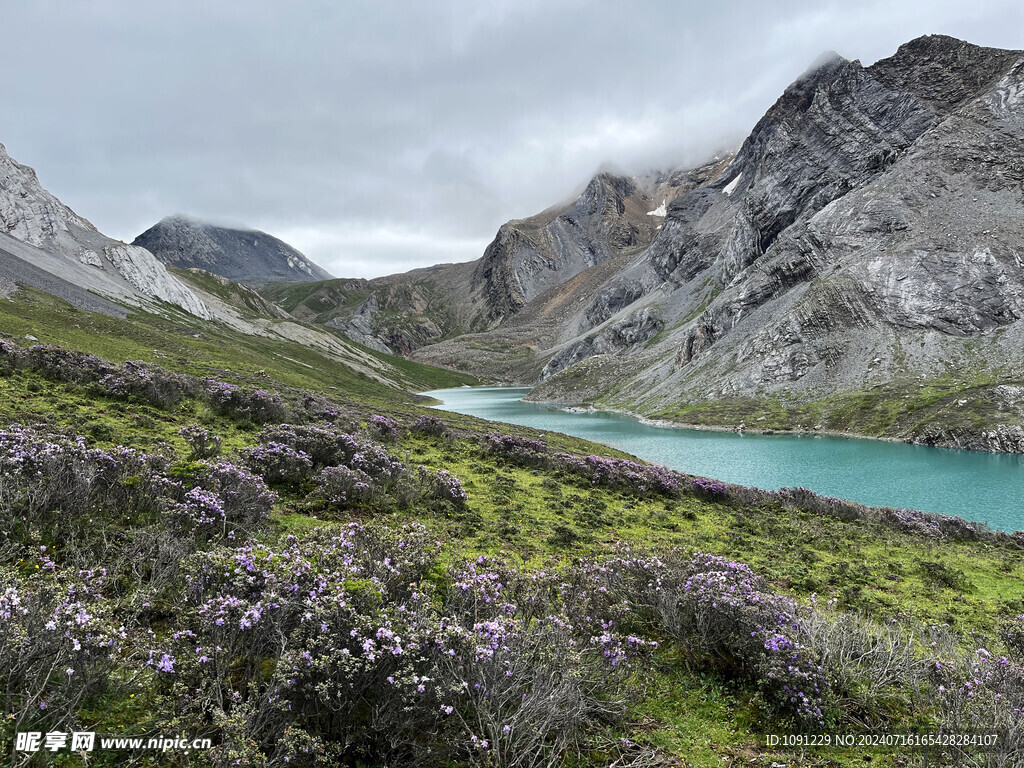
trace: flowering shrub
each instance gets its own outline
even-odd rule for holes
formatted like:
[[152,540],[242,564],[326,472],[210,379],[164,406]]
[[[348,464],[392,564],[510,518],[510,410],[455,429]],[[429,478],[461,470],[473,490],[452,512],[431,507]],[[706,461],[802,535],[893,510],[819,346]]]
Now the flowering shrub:
[[645,464],[623,459],[613,459],[592,455],[583,458],[567,454],[557,454],[554,458],[554,466],[560,469],[578,474],[590,480],[592,484],[616,488],[630,489],[640,495],[657,494],[676,497],[680,489],[680,475],[658,465]]
[[1003,621],[1000,631],[1000,634],[1008,649],[1021,660],[1024,660],[1024,613]]
[[282,398],[277,394],[264,389],[244,389],[239,386],[207,377],[202,380],[202,384],[211,404],[217,412],[238,420],[250,420],[256,423],[274,423],[284,421],[288,415],[288,409]]
[[711,499],[721,499],[726,497],[728,492],[728,486],[723,482],[700,477],[696,477],[691,480],[691,489],[696,495]]
[[70,439],[62,436],[42,435],[30,428],[13,425],[0,431],[0,508],[9,520],[16,516],[22,516],[26,523],[42,522],[44,516],[60,507],[70,514],[83,512],[88,504],[92,477],[95,470],[83,438]]
[[519,436],[496,433],[489,433],[482,438],[482,446],[486,455],[500,456],[526,466],[547,466],[550,458],[547,451],[547,445],[543,441],[531,439]]
[[359,450],[352,456],[348,463],[351,468],[362,471],[372,478],[381,487],[395,486],[407,471],[406,464],[392,456],[382,447],[371,443],[367,443],[360,446]]
[[[948,732],[996,734],[997,739],[996,747],[988,755],[990,765],[1017,765],[1024,752],[1024,667],[1019,660],[1013,660],[1004,655],[993,654],[983,647],[950,664],[933,664],[932,681],[936,687],[941,714],[941,727]],[[964,759],[970,756],[968,750],[956,750]],[[959,764],[968,764],[966,759]]]
[[296,405],[303,421],[308,422],[325,422],[330,426],[343,432],[354,433],[358,430],[358,424],[347,410],[328,400],[322,395],[308,391],[302,391]]
[[49,379],[77,383],[95,382],[115,368],[111,364],[93,355],[49,345],[35,344],[27,350],[19,349],[11,356],[15,361],[15,367],[28,367],[38,371]]
[[180,483],[169,476],[169,461],[165,455],[144,453],[121,445],[107,450],[91,450],[89,455],[94,464],[94,473],[92,477],[93,510],[105,511],[112,518],[136,525],[152,522],[163,508],[164,498],[178,495],[182,490]]
[[448,428],[444,420],[436,416],[423,414],[419,416],[410,429],[413,433],[430,435],[438,437],[443,437],[446,433]]
[[50,544],[56,541],[72,541],[88,530],[85,514],[93,500],[93,482],[98,471],[96,455],[87,449],[83,439],[41,434],[29,428],[14,425],[0,431],[0,550],[0,561],[13,557],[21,545]]
[[427,467],[419,466],[418,473],[426,492],[431,498],[449,502],[459,508],[463,507],[468,499],[468,495],[457,477],[446,470],[431,471]]
[[206,490],[214,492],[219,496],[229,522],[244,527],[250,527],[259,521],[268,518],[277,498],[276,494],[269,490],[262,479],[243,468],[226,461],[204,462],[200,465],[206,470],[199,477],[197,485]]
[[244,462],[267,481],[273,483],[300,483],[312,473],[313,463],[308,455],[303,451],[299,451],[284,443],[271,442],[242,449],[241,454]]
[[678,641],[685,655],[694,667],[712,667],[756,681],[774,702],[808,725],[823,724],[828,685],[816,655],[802,643],[798,608],[794,602],[776,594],[745,564],[698,552],[686,560],[636,556],[625,549],[618,557],[588,566],[607,585],[600,599],[610,601],[603,610],[610,611],[618,604],[621,610],[647,616]]
[[175,405],[188,396],[196,396],[200,390],[194,377],[173,373],[157,366],[151,366],[142,362],[129,360],[101,378],[98,383],[110,395],[121,398],[138,397],[158,407],[167,408]]
[[262,429],[257,439],[261,444],[276,443],[287,445],[296,450],[304,453],[310,458],[315,468],[342,464],[347,464],[360,449],[360,444],[351,434],[333,426],[302,426],[288,423]]
[[314,479],[315,486],[312,496],[329,504],[337,505],[356,504],[370,500],[373,492],[373,481],[371,477],[360,470],[354,470],[344,466],[325,467]]
[[1,338],[0,339],[0,361],[4,362],[7,369],[13,369],[19,366],[19,364],[25,357],[23,350],[19,345]]
[[193,424],[179,429],[179,435],[184,439],[191,449],[190,459],[203,459],[215,457],[221,453],[222,441],[220,437],[198,424]]
[[103,601],[100,592],[105,582],[104,571],[88,571],[65,575],[53,574],[53,564],[44,556],[42,570],[34,573],[31,579],[22,579],[9,570],[0,569],[0,661],[4,682],[0,697],[5,715],[0,734],[10,736],[14,731],[64,729],[76,723],[75,710],[82,701],[107,689],[117,652],[125,636],[124,630],[114,621],[110,604]]
[[376,414],[370,416],[367,422],[367,428],[370,433],[379,439],[386,442],[396,439],[400,433],[400,428],[398,422],[394,419],[390,417]]
[[168,514],[173,526],[179,531],[204,542],[235,540],[239,534],[246,535],[254,532],[256,527],[268,518],[277,498],[260,477],[230,463],[221,461],[214,463],[201,463],[196,474],[191,480],[192,487],[182,493],[181,499],[170,501]]
[[350,523],[341,533],[318,531],[302,539],[290,538],[281,551],[255,545],[201,555],[188,575],[187,606],[165,645],[154,649],[149,662],[164,683],[180,725],[197,728],[210,720],[221,725],[225,755],[250,748],[269,760],[294,763],[311,754],[356,756],[370,764],[420,764],[427,760],[484,766],[551,763],[580,741],[584,725],[595,717],[610,718],[623,710],[612,695],[624,685],[631,662],[651,644],[616,632],[612,622],[585,614],[575,596],[583,590],[583,571],[566,574],[564,585],[555,574],[521,572],[503,561],[479,558],[451,571],[451,588],[438,594],[422,586],[438,546],[421,526],[367,528]]

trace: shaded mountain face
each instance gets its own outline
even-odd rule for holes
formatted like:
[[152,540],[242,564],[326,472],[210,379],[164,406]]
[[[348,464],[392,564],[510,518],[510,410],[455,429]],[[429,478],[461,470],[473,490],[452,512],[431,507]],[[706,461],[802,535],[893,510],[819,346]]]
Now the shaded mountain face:
[[263,287],[264,294],[301,319],[337,327],[351,338],[376,349],[408,355],[426,346],[465,334],[509,327],[529,303],[557,293],[575,277],[627,255],[635,255],[648,246],[664,222],[667,208],[678,196],[715,177],[730,158],[718,158],[701,168],[685,171],[673,170],[634,179],[603,172],[594,177],[579,195],[532,217],[503,224],[481,258],[471,263],[442,265],[372,280],[335,280],[313,285]]
[[316,281],[331,279],[331,275],[288,244],[261,231],[220,226],[181,216],[171,216],[164,219],[137,237],[132,244],[146,248],[166,264],[185,269],[198,268],[235,281],[252,283]]
[[153,301],[174,304],[199,317],[210,319],[210,310],[194,292],[168,273],[164,265],[145,249],[109,238],[42,187],[34,170],[13,160],[0,144],[0,278],[36,287],[62,296],[77,306],[116,314],[120,311],[95,300],[95,293],[132,305],[154,306]]

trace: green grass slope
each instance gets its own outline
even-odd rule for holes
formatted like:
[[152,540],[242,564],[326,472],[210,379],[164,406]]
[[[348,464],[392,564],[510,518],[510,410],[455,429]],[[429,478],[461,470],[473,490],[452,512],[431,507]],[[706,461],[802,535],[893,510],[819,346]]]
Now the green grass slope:
[[[748,564],[774,594],[800,603],[829,604],[822,614],[873,628],[878,638],[893,624],[916,633],[907,653],[923,659],[931,652],[922,637],[942,638],[944,658],[960,658],[980,647],[1013,654],[1013,642],[1002,630],[1024,611],[1024,560],[1019,539],[972,530],[962,535],[936,533],[936,527],[825,502],[688,484],[679,492],[657,493],[630,483],[610,485],[555,456],[623,458],[624,454],[584,441],[425,409],[422,398],[378,382],[303,346],[137,313],[124,322],[76,310],[45,295],[25,291],[13,301],[0,299],[0,333],[26,347],[25,335],[111,360],[143,360],[171,371],[275,390],[294,408],[309,394],[332,404],[360,440],[372,437],[404,466],[455,474],[468,496],[464,503],[438,503],[389,491],[367,499],[328,503],[316,496],[313,476],[269,481],[278,498],[267,522],[228,546],[286,547],[291,540],[346,530],[351,524],[422,525],[436,544],[418,589],[453,590],[449,568],[479,557],[506,558],[528,573],[566,572],[582,563],[620,556],[624,546],[643,553],[701,552]],[[734,661],[698,654],[666,627],[637,620],[632,630],[660,643],[624,680],[621,712],[588,721],[569,749],[557,753],[553,742],[533,765],[666,767],[741,765],[780,766],[924,765],[921,754],[889,745],[768,747],[764,735],[808,732]],[[168,455],[177,478],[197,472],[183,428],[200,427],[221,438],[221,455],[240,462],[245,448],[260,444],[264,423],[217,408],[215,402],[193,393],[169,406],[50,374],[28,365],[0,367],[0,426],[18,423],[57,433],[80,435],[100,451],[121,446]],[[152,643],[169,643],[187,614],[188,593],[179,577],[154,590],[134,581],[97,538],[131,537],[138,523],[105,512],[82,534],[82,551],[43,528],[29,532],[13,549],[0,547],[0,576],[30,580],[44,545],[57,574],[80,568],[89,551],[119,577],[103,593],[110,610],[128,625],[146,615]],[[118,656],[106,687],[81,701],[73,712],[76,729],[125,734],[165,732],[198,722],[175,712],[183,699],[168,677],[140,664],[142,642]],[[937,685],[924,672],[882,692],[866,692],[869,682],[858,678],[828,724],[817,729],[868,736],[888,732],[938,732],[943,711]],[[379,357],[398,370],[410,389],[460,385],[465,376]],[[488,450],[487,435],[496,432],[543,444],[543,455]],[[208,765],[210,757],[198,754],[130,755],[132,765]],[[514,756],[478,752],[450,759],[448,765],[515,766]],[[51,760],[58,765],[116,765],[127,758],[113,751],[91,755],[87,763],[67,753]],[[963,765],[986,759],[978,752],[933,752],[928,759]],[[263,753],[242,751],[215,764],[277,765]],[[207,731],[217,743],[231,741],[235,721],[207,722]],[[251,685],[269,684],[281,662],[268,655]],[[337,754],[320,764],[371,765],[370,758]],[[191,560],[217,556],[221,546],[192,544]],[[0,751],[13,755],[11,722],[0,729]],[[439,429],[415,428],[421,416],[444,417]],[[160,603],[146,614],[135,605],[143,593]],[[379,432],[375,416],[395,420],[394,432]],[[356,596],[376,587],[349,582],[346,587]],[[225,685],[247,673],[233,666]],[[16,766],[43,759],[14,755]]]

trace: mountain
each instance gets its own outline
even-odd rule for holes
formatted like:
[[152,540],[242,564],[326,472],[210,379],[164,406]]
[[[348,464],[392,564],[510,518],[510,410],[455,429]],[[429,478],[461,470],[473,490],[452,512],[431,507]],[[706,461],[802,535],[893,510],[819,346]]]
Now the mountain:
[[527,220],[509,222],[475,264],[441,266],[367,282],[274,289],[287,308],[421,361],[511,383],[534,385],[531,400],[612,408],[679,424],[765,430],[839,431],[985,450],[1024,451],[1024,260],[1024,163],[1024,61],[1020,52],[985,48],[936,34],[915,39],[869,67],[829,52],[795,81],[757,123],[737,152],[694,170],[643,180],[599,174],[578,198]]
[[[1024,61],[1020,52],[981,48],[942,35],[916,39],[870,67],[832,55],[789,87],[757,125],[719,179],[676,200],[652,245],[606,283],[573,319],[580,333],[551,352],[533,398],[568,403],[589,401],[675,421],[735,424],[778,421],[783,427],[875,432],[923,441],[1002,450],[1024,450],[1021,403],[1024,282],[1021,247],[1024,224],[1022,148],[1024,144]],[[625,334],[651,316],[659,319],[640,333]]]
[[197,295],[168,273],[164,265],[145,249],[109,238],[42,187],[34,169],[15,162],[0,143],[0,274],[9,280],[60,293],[70,302],[87,308],[110,312],[119,311],[96,299],[95,294],[101,294],[121,303],[156,308],[155,302],[166,302],[177,306],[198,317],[208,319],[213,316]]
[[263,293],[301,319],[336,326],[360,344],[409,355],[422,347],[460,335],[507,327],[532,300],[554,293],[576,277],[621,258],[638,253],[648,246],[663,223],[667,205],[684,193],[714,176],[729,160],[719,158],[695,170],[652,173],[641,178],[620,176],[609,172],[598,173],[579,194],[535,216],[503,224],[481,258],[469,263],[441,265],[371,280],[336,280],[318,284],[266,286]]
[[331,279],[331,275],[288,244],[264,232],[256,230],[215,225],[180,215],[175,215],[163,219],[137,237],[132,244],[145,248],[166,264],[184,269],[198,268],[235,281],[258,283],[289,281],[317,281]]

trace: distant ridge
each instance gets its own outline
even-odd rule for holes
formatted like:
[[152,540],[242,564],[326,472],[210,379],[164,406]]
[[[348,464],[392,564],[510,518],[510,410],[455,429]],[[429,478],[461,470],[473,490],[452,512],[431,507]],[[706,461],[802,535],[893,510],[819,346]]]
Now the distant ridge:
[[317,281],[331,279],[331,275],[290,245],[264,232],[257,230],[216,225],[181,215],[174,215],[165,218],[138,236],[133,243],[150,251],[166,264],[184,269],[198,268],[235,281],[254,283]]

